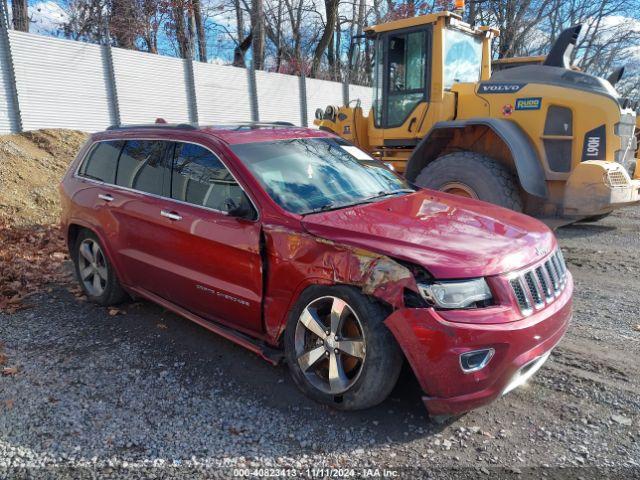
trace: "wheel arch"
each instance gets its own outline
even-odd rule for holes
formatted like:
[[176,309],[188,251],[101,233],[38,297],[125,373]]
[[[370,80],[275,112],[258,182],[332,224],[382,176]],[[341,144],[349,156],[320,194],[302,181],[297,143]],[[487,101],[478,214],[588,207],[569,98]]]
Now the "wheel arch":
[[[413,182],[424,168],[443,154],[451,153],[457,150],[467,150],[479,153],[488,154],[515,171],[522,189],[528,194],[545,199],[548,195],[545,173],[538,154],[533,144],[525,132],[516,124],[507,120],[488,118],[472,118],[474,119],[440,122],[436,123],[413,151],[407,165],[405,174],[408,180]],[[496,155],[500,148],[504,153]]]
[[75,257],[76,253],[74,248],[78,237],[83,230],[88,231],[97,236],[102,248],[114,270],[117,277],[121,282],[124,279],[122,275],[123,272],[112,251],[111,246],[106,240],[100,229],[96,228],[90,224],[75,220],[68,223],[66,230],[67,245],[71,260],[75,261]]

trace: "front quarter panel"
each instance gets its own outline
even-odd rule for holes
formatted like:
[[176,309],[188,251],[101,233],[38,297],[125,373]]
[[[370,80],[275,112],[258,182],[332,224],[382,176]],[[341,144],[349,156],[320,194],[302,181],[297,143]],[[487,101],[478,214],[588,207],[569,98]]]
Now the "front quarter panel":
[[374,297],[396,309],[404,306],[403,297],[405,287],[417,292],[416,280],[410,270],[387,256],[319,238],[294,228],[274,225],[264,225],[265,245],[268,258],[268,277],[266,281],[265,308],[265,326],[267,335],[275,345],[285,327],[288,313],[303,290],[312,285],[352,285],[358,287],[366,294]]

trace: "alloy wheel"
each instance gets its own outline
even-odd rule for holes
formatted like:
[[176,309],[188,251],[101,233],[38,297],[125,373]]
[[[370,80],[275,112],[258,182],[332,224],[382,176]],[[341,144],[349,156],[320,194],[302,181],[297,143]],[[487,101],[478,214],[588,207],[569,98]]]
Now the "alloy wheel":
[[337,395],[345,392],[355,384],[364,366],[366,355],[366,344],[362,325],[354,310],[342,299],[332,296],[326,296],[314,300],[306,306],[299,317],[295,332],[295,352],[298,365],[306,378],[317,389],[328,394]]
[[91,296],[100,297],[104,292],[106,288],[108,279],[108,269],[106,259],[102,250],[98,243],[91,238],[87,238],[80,243],[78,255],[78,270],[80,278],[86,290]]

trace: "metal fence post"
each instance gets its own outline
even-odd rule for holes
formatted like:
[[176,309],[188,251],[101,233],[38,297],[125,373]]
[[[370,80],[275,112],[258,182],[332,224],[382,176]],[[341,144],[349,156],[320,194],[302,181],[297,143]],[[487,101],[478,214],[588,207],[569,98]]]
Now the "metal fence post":
[[258,98],[256,78],[253,60],[249,63],[249,65],[247,69],[249,93],[251,113],[251,120],[254,122],[259,122],[259,117]]
[[196,124],[199,122],[199,118],[197,100],[195,82],[195,76],[193,66],[193,60],[189,58],[183,60],[186,88],[188,106],[189,116],[189,122]]
[[308,126],[307,96],[306,85],[306,76],[302,72],[299,78],[299,92],[300,108],[301,126],[306,127]]
[[348,76],[344,82],[343,80],[342,86],[342,90],[343,102],[344,106],[349,106],[349,88],[350,86]]
[[105,21],[104,30],[104,41],[101,47],[102,55],[103,68],[106,74],[105,82],[106,86],[110,120],[111,124],[117,126],[121,126],[121,120],[117,88],[113,55],[108,25]]
[[8,98],[9,117],[11,122],[11,133],[19,133],[23,131],[22,119],[19,102],[15,72],[10,42],[8,13],[6,0],[0,0],[0,62],[1,70],[0,74],[4,75],[4,82],[6,85],[6,94]]

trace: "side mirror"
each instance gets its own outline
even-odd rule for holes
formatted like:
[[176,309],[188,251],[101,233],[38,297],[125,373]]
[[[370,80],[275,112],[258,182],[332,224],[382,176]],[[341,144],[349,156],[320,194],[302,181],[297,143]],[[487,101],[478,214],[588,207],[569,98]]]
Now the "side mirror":
[[233,198],[227,198],[224,203],[227,210],[228,215],[235,217],[249,219],[253,219],[255,216],[253,210],[250,206],[248,201],[243,201],[238,204]]

